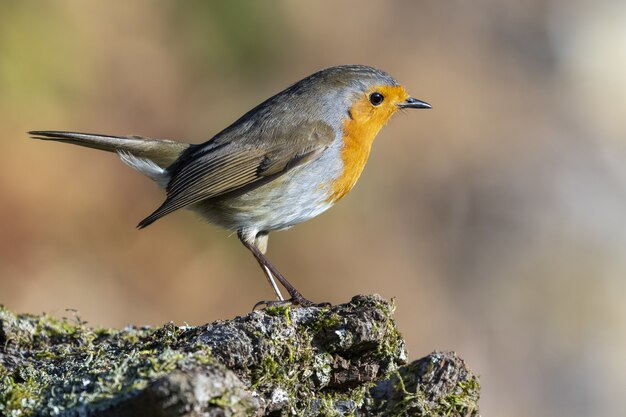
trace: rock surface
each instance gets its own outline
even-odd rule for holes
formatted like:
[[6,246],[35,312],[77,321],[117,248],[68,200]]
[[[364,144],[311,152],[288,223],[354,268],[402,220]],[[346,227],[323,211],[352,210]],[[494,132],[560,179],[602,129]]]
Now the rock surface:
[[59,320],[48,316],[16,315],[0,307],[0,415],[15,416],[202,416],[478,416],[479,383],[477,379],[456,354],[437,352],[408,364],[404,343],[392,317],[393,305],[378,296],[355,296],[350,303],[329,307],[271,307],[229,320],[196,327],[167,325],[158,328],[90,329],[77,317]]

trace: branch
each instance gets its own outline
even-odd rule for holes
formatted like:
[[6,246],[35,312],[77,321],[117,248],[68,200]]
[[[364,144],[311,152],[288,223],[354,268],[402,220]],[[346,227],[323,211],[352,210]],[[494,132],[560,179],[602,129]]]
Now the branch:
[[59,320],[49,316],[15,315],[0,306],[0,415],[15,416],[40,415],[78,416],[274,416],[287,415],[310,416],[325,415],[392,416],[478,416],[479,387],[477,379],[455,353],[435,353],[406,365],[405,346],[392,318],[393,306],[378,296],[355,296],[350,303],[329,307],[271,307],[229,320],[196,327],[167,324],[160,328],[90,329],[77,317]]

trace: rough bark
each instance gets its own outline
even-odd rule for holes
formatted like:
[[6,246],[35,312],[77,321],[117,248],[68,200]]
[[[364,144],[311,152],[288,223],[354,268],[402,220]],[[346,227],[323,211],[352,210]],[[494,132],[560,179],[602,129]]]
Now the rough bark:
[[478,416],[479,386],[476,378],[455,353],[436,352],[408,364],[404,343],[392,317],[393,305],[378,296],[356,296],[350,303],[329,307],[272,307],[230,320],[194,327],[167,324],[160,328],[90,329],[77,317],[59,320],[48,316],[16,315],[0,307],[0,414],[8,416],[48,415],[71,416],[305,416]]

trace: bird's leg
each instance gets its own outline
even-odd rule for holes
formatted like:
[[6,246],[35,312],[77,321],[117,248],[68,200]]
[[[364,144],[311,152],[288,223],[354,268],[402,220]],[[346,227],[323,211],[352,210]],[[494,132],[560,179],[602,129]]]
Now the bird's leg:
[[[270,270],[266,266],[261,263],[259,263],[265,275],[273,289],[280,303],[284,301],[282,294]],[[261,253],[265,254],[267,250],[268,240],[269,233],[260,233],[255,234],[257,235],[254,238],[254,245],[258,248]]]
[[279,306],[289,304],[291,303],[291,300],[285,300],[281,293],[279,288],[270,270],[261,262],[257,259],[268,281],[272,287],[278,299],[269,301],[264,300],[257,302],[253,307],[253,311],[260,307]]
[[[246,248],[253,254],[264,271],[267,269],[273,277],[275,277],[283,286],[288,292],[291,298],[288,301],[294,304],[305,306],[310,306],[315,304],[303,297],[300,293],[271,263],[258,247],[249,241],[240,229],[238,232],[238,237]],[[277,302],[281,304],[281,301]],[[270,302],[265,304],[271,304]]]
[[259,263],[263,270],[265,274],[265,275],[273,289],[279,301],[284,301],[284,297],[283,297],[277,284],[271,272],[265,265],[260,262]]

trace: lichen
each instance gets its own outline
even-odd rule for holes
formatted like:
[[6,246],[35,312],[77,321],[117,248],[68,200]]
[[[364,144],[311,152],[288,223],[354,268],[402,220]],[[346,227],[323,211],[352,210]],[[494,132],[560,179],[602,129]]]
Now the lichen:
[[[285,317],[290,325],[296,324],[295,332],[288,332],[289,337],[272,339],[272,347],[266,350],[260,366],[253,374],[253,387],[262,391],[277,386],[284,390],[291,399],[292,412],[296,415],[350,415],[363,405],[363,400],[370,387],[374,385],[376,379],[388,377],[406,358],[404,343],[392,317],[395,306],[379,297],[356,297],[340,311],[327,307],[320,307],[312,317],[302,318],[300,309],[290,306],[272,307],[268,314],[277,317]],[[332,382],[331,374],[339,367],[344,366],[347,374],[359,372],[366,362],[376,363],[375,378],[356,381],[339,379]],[[356,323],[367,324],[370,328],[356,329],[352,327]],[[363,353],[359,358],[351,358],[356,353]],[[365,313],[373,316],[361,317]]]
[[454,352],[448,353],[434,352],[428,356],[398,369],[392,378],[381,382],[370,392],[371,396],[368,400],[368,406],[373,416],[473,416],[478,415],[477,403],[479,398],[480,386],[477,378],[466,367],[464,362]]
[[439,400],[439,407],[435,415],[452,416],[458,415],[463,416],[472,416],[478,412],[476,405],[478,401],[480,388],[477,378],[473,376],[467,380],[458,382],[452,394]]
[[[293,410],[297,413],[302,413],[307,406],[309,399],[313,397],[320,384],[325,380],[323,376],[328,372],[328,360],[324,359],[322,354],[318,354],[312,346],[313,334],[310,329],[303,326],[291,331],[286,331],[268,340],[263,340],[263,356],[258,367],[251,372],[252,387],[262,392],[274,392],[277,388],[288,398]],[[284,318],[287,325],[293,325],[290,311],[292,307],[273,307],[269,314]]]
[[182,415],[193,409],[200,415],[244,416],[249,415],[304,416],[476,415],[479,383],[455,354],[436,353],[407,365],[405,345],[392,317],[395,306],[378,296],[357,296],[349,303],[331,307],[272,306],[234,319],[196,327],[176,326],[170,323],[158,328],[91,329],[74,312],[67,318],[58,319],[49,316],[15,315],[0,306],[0,415],[11,417],[39,415],[98,415],[93,411],[138,402],[142,396],[165,401],[158,406],[168,413],[150,415]]
[[0,306],[0,320],[3,324],[4,349],[0,353],[0,413],[11,417],[28,416],[34,413],[56,415],[84,404],[102,404],[112,400],[118,401],[125,396],[131,396],[143,389],[151,382],[175,369],[184,369],[210,361],[210,351],[204,344],[190,345],[184,342],[184,331],[171,324],[158,329],[129,327],[120,331],[105,329],[89,329],[79,317],[57,319],[49,316],[15,315]]

